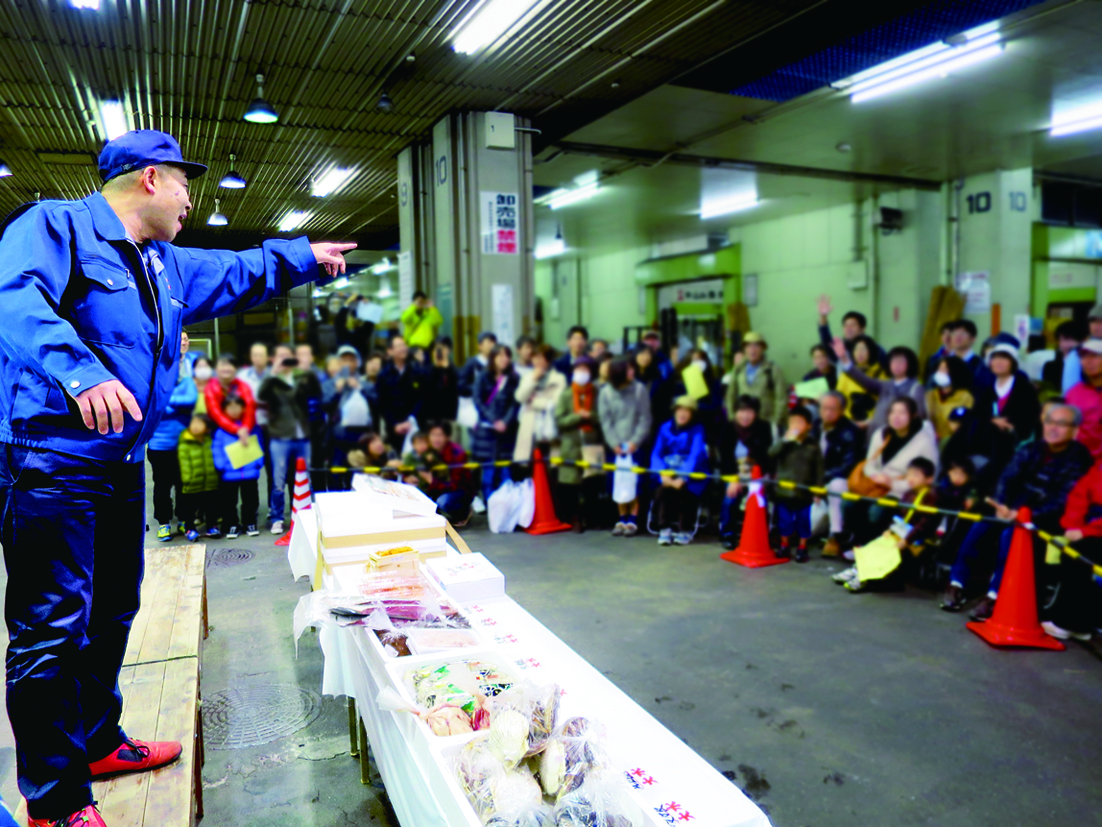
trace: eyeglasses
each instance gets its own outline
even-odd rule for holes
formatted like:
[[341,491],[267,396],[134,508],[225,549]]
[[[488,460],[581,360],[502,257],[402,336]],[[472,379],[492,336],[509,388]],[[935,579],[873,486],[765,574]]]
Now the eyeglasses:
[[1074,422],[1066,420],[1056,420],[1046,416],[1043,421],[1047,425],[1053,425],[1065,428],[1071,428],[1076,427]]

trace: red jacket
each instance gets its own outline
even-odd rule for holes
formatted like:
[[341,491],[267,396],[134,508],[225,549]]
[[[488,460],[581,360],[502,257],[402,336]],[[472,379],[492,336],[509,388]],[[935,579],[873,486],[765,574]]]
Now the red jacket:
[[240,425],[226,416],[221,407],[224,394],[221,383],[216,377],[206,384],[205,397],[208,414],[219,428],[235,435],[242,425],[251,432],[254,428],[256,423],[256,401],[250,388],[246,383],[239,379],[232,380],[230,388],[234,395],[238,396],[245,402],[245,409],[242,421]]
[[[448,477],[441,479],[434,475],[429,487],[429,495],[434,498],[438,497],[443,493],[455,491],[470,491],[472,487],[471,471],[467,469],[453,468],[448,473]],[[465,450],[455,442],[449,440],[441,453],[443,464],[454,465],[468,462],[468,456]]]
[[1068,403],[1078,407],[1082,415],[1082,422],[1079,427],[1077,439],[1090,451],[1093,458],[1096,462],[1102,459],[1102,392],[1086,382],[1080,382],[1069,389],[1065,397]]
[[1061,524],[1064,529],[1077,529],[1083,532],[1085,537],[1102,537],[1102,463],[1094,465],[1075,485],[1068,496]]

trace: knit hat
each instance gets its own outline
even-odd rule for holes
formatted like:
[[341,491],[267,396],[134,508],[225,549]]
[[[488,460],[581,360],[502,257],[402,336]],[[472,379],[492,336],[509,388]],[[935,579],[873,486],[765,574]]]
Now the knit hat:
[[1013,364],[1013,370],[1016,372],[1019,366],[1019,353],[1017,348],[1007,343],[998,343],[989,352],[987,358],[987,363],[990,367],[991,358],[998,354],[1001,354],[1009,357]]
[[1088,320],[1102,320],[1102,301],[1094,306],[1091,310],[1088,315]]

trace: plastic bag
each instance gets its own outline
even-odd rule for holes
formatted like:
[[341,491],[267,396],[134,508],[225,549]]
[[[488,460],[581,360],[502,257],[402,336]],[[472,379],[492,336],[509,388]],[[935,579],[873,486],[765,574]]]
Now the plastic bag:
[[559,435],[553,407],[549,407],[535,412],[535,420],[533,430],[533,439],[537,442],[552,442],[558,439]]
[[458,406],[456,423],[464,427],[470,429],[476,428],[478,424],[478,414],[477,409],[471,397],[460,397]]
[[555,729],[561,695],[560,687],[556,684],[536,685],[530,682],[519,682],[510,689],[493,698],[489,705],[493,719],[506,712],[516,712],[528,722],[527,742],[524,757],[529,757],[542,753]]
[[518,523],[521,507],[522,492],[520,486],[511,480],[507,480],[490,496],[487,506],[488,518],[490,530],[495,533],[510,533],[514,531]]
[[341,418],[340,423],[341,427],[348,428],[352,427],[361,428],[370,426],[372,421],[369,407],[366,399],[362,393],[357,390],[348,395],[347,399],[341,404],[340,411]]
[[410,427],[406,434],[401,453],[403,457],[413,452],[413,448],[412,439],[413,435],[419,431],[419,427],[415,417],[410,416],[407,421]]
[[528,478],[519,484],[520,494],[520,504],[517,523],[522,528],[528,528],[532,523],[535,513],[535,496],[534,483],[532,479]]
[[568,720],[555,737],[562,742],[564,749],[564,767],[563,780],[558,792],[559,799],[578,789],[591,774],[604,772],[610,764],[601,742],[602,738],[598,726],[588,718],[576,717]]
[[590,774],[578,788],[560,797],[554,810],[557,827],[591,827],[596,824],[602,827],[641,827],[643,821],[638,805],[633,802],[622,777],[606,771]]
[[619,504],[625,504],[633,502],[637,498],[638,476],[632,471],[633,463],[632,455],[623,454],[616,457],[615,464],[618,470],[613,473],[613,488],[612,495],[613,501]]
[[457,777],[460,785],[481,820],[489,827],[554,827],[553,812],[543,803],[540,788],[531,771],[524,765],[514,769],[504,767],[489,748],[488,741],[473,741],[464,748],[457,760]]

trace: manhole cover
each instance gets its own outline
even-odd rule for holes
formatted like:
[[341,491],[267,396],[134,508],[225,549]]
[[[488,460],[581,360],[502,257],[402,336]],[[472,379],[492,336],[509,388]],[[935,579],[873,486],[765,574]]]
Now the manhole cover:
[[254,554],[251,550],[240,548],[220,548],[211,552],[208,556],[208,565],[215,567],[224,567],[236,565],[246,562],[252,559]]
[[299,731],[317,719],[320,714],[321,698],[317,694],[294,685],[279,684],[237,688],[214,694],[202,702],[204,746],[217,750],[242,748],[266,744]]

